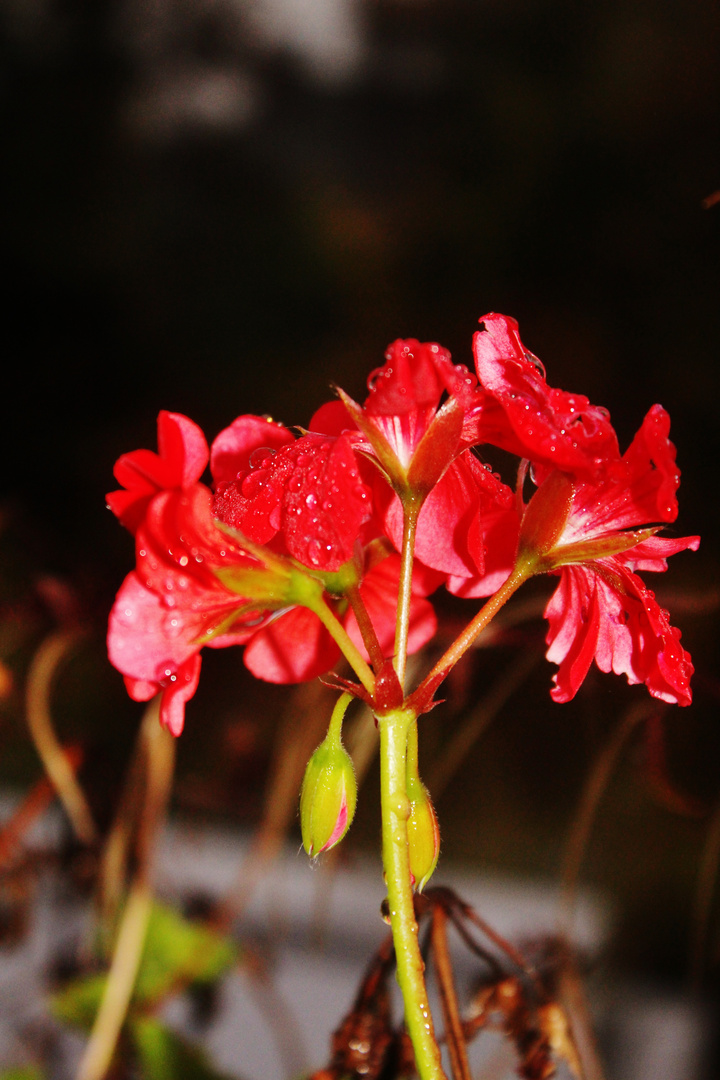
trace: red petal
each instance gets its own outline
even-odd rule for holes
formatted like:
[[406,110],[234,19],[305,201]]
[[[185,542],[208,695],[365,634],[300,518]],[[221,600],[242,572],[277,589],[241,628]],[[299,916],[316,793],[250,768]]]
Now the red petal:
[[158,439],[159,455],[149,450],[139,450],[120,456],[114,468],[114,477],[128,490],[111,492],[107,496],[107,503],[122,523],[134,534],[140,525],[152,497],[160,491],[188,486],[197,481],[204,471],[208,458],[207,444],[201,429],[184,415],[161,411],[158,417]]
[[195,693],[199,680],[201,665],[201,658],[199,654],[190,659],[163,688],[160,709],[160,722],[165,727],[176,737],[180,735],[184,726],[184,718],[185,706]]
[[680,632],[670,625],[668,613],[663,610],[641,580],[624,566],[621,557],[613,557],[600,563],[563,568],[559,586],[546,608],[546,615],[550,622],[547,658],[560,665],[552,695],[557,701],[566,701],[573,697],[584,678],[593,657],[601,671],[625,674],[629,683],[644,683],[653,697],[682,705],[690,705],[691,695],[689,683],[693,670],[690,655],[680,646]]
[[275,619],[267,626],[256,633],[244,651],[244,663],[255,676],[270,682],[283,684],[307,681],[330,670],[339,659],[340,651],[315,615],[306,608],[294,608]]
[[[484,552],[479,527],[480,523],[482,491],[478,484],[478,475],[486,471],[469,454],[454,461],[427,497],[419,514],[415,550],[416,557],[425,565],[449,575],[477,578],[483,571]],[[387,534],[398,549],[402,547],[403,525],[402,507],[399,499],[378,479],[376,495]]]
[[288,476],[282,511],[283,534],[289,553],[306,566],[332,572],[338,569],[352,558],[361,527],[371,516],[370,492],[362,481],[349,434],[332,440],[312,435],[299,439],[288,453],[293,462],[293,470]]
[[540,465],[555,467],[579,477],[593,478],[609,459],[618,460],[619,452],[616,436],[605,410],[590,404],[587,398],[551,388],[547,385],[540,362],[525,349],[520,339],[516,320],[501,315],[489,314],[480,319],[484,329],[474,335],[473,346],[480,383],[496,400],[503,410],[504,417],[491,408],[480,415],[480,432],[485,421],[485,440]]
[[435,410],[445,387],[437,369],[436,357],[443,356],[449,361],[450,355],[438,345],[421,343],[414,339],[394,341],[388,348],[385,355],[386,363],[371,373],[368,379],[369,395],[365,404],[365,411],[370,415],[403,415],[417,408]]
[[293,442],[295,438],[288,429],[268,418],[249,414],[238,417],[228,428],[222,431],[213,442],[210,453],[210,465],[213,478],[215,484],[235,481],[240,473],[244,474],[263,460],[262,449],[266,450],[265,459],[283,446]]

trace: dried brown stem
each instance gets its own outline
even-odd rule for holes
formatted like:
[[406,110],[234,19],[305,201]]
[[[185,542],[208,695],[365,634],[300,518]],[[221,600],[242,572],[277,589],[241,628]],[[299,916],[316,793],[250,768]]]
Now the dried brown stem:
[[431,936],[433,961],[437,977],[445,1025],[445,1036],[454,1080],[471,1080],[471,1076],[462,1022],[460,1016],[454,981],[452,964],[447,941],[447,914],[442,904],[438,904],[433,908]]

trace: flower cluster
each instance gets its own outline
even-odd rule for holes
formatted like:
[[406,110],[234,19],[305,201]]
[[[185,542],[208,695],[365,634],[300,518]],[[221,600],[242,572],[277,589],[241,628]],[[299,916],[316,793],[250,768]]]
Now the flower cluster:
[[[558,585],[546,608],[548,658],[558,666],[552,697],[565,702],[574,696],[594,659],[600,670],[621,673],[662,700],[689,704],[692,666],[675,629],[636,571],[663,571],[668,555],[698,545],[698,538],[663,539],[654,534],[677,517],[678,471],[666,412],[653,406],[628,450],[622,455],[608,413],[581,396],[549,387],[541,363],[521,345],[515,320],[491,313],[474,337],[475,374],[455,363],[440,345],[397,340],[368,381],[369,395],[361,406],[340,390],[297,434],[269,418],[241,415],[208,446],[200,429],[188,417],[163,411],[158,419],[158,453],[142,449],[119,458],[114,475],[123,488],[108,495],[109,507],[136,538],[136,566],[123,583],[110,616],[108,651],[135,701],[162,693],[161,719],[176,735],[182,730],[185,704],[198,686],[202,647],[244,646],[244,663],[256,676],[277,683],[299,682],[329,672],[343,655],[372,666],[378,684],[402,637],[402,651],[415,652],[433,638],[437,623],[429,596],[442,585],[460,598],[491,597],[513,573],[559,575]],[[482,460],[483,444],[497,446],[521,458],[516,488],[508,487]],[[405,592],[403,629],[398,618],[398,592]],[[525,488],[537,487],[525,505]],[[210,486],[201,479],[209,463]]]

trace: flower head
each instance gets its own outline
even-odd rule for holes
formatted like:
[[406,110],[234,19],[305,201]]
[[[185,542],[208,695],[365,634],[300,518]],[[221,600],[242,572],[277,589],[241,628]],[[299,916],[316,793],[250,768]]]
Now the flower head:
[[[160,453],[139,450],[121,458],[115,474],[129,486],[107,497],[112,510],[136,535],[136,568],[124,581],[110,615],[108,638],[109,658],[125,677],[129,694],[138,701],[162,692],[161,719],[176,735],[183,729],[184,707],[198,685],[201,648],[243,644],[245,664],[256,676],[273,682],[290,683],[310,679],[329,671],[340,658],[340,649],[314,611],[326,588],[328,601],[352,642],[367,657],[363,639],[345,595],[345,586],[356,586],[384,650],[393,648],[399,557],[389,549],[372,555],[362,545],[380,531],[372,523],[372,493],[362,479],[349,436],[306,435],[296,439],[289,430],[263,417],[241,416],[213,442],[210,458],[215,494],[199,480],[208,457],[205,439],[189,418],[162,412],[158,422]],[[418,649],[434,635],[435,613],[425,597],[439,585],[442,577],[421,566],[414,580],[410,614],[409,648]]]
[[656,536],[660,523],[674,521],[677,515],[676,493],[680,475],[675,463],[675,449],[669,438],[669,416],[658,404],[651,409],[629,448],[620,460],[610,459],[595,480],[577,479],[559,471],[549,471],[526,509],[520,532],[518,566],[525,564],[535,572],[559,572],[560,582],[544,613],[549,621],[547,658],[559,666],[552,695],[558,702],[572,699],[594,660],[603,672],[624,673],[630,683],[644,683],[654,697],[684,705],[691,704],[689,681],[693,670],[689,654],[680,646],[680,633],[635,571],[666,571],[668,556],[685,549],[698,549],[699,537],[667,539]]
[[512,492],[468,450],[473,438],[466,437],[466,416],[480,406],[483,399],[474,376],[462,365],[453,365],[449,353],[437,344],[408,340],[397,340],[387,350],[385,364],[371,373],[368,382],[369,395],[362,407],[340,390],[341,402],[326,404],[311,420],[312,429],[339,432],[355,428],[354,448],[376,466],[370,476],[376,510],[382,530],[399,551],[402,547],[405,518],[409,512],[416,516],[415,555],[424,565],[461,579],[474,578],[483,573],[485,554],[483,525],[487,511],[512,504]]

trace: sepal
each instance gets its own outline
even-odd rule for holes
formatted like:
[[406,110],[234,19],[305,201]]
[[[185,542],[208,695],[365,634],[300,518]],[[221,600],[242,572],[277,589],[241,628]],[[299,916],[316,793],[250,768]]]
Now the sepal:
[[440,847],[440,836],[437,816],[428,792],[418,777],[416,776],[407,780],[406,792],[410,803],[410,813],[407,824],[410,869],[413,885],[417,892],[422,892],[434,871],[439,857]]

